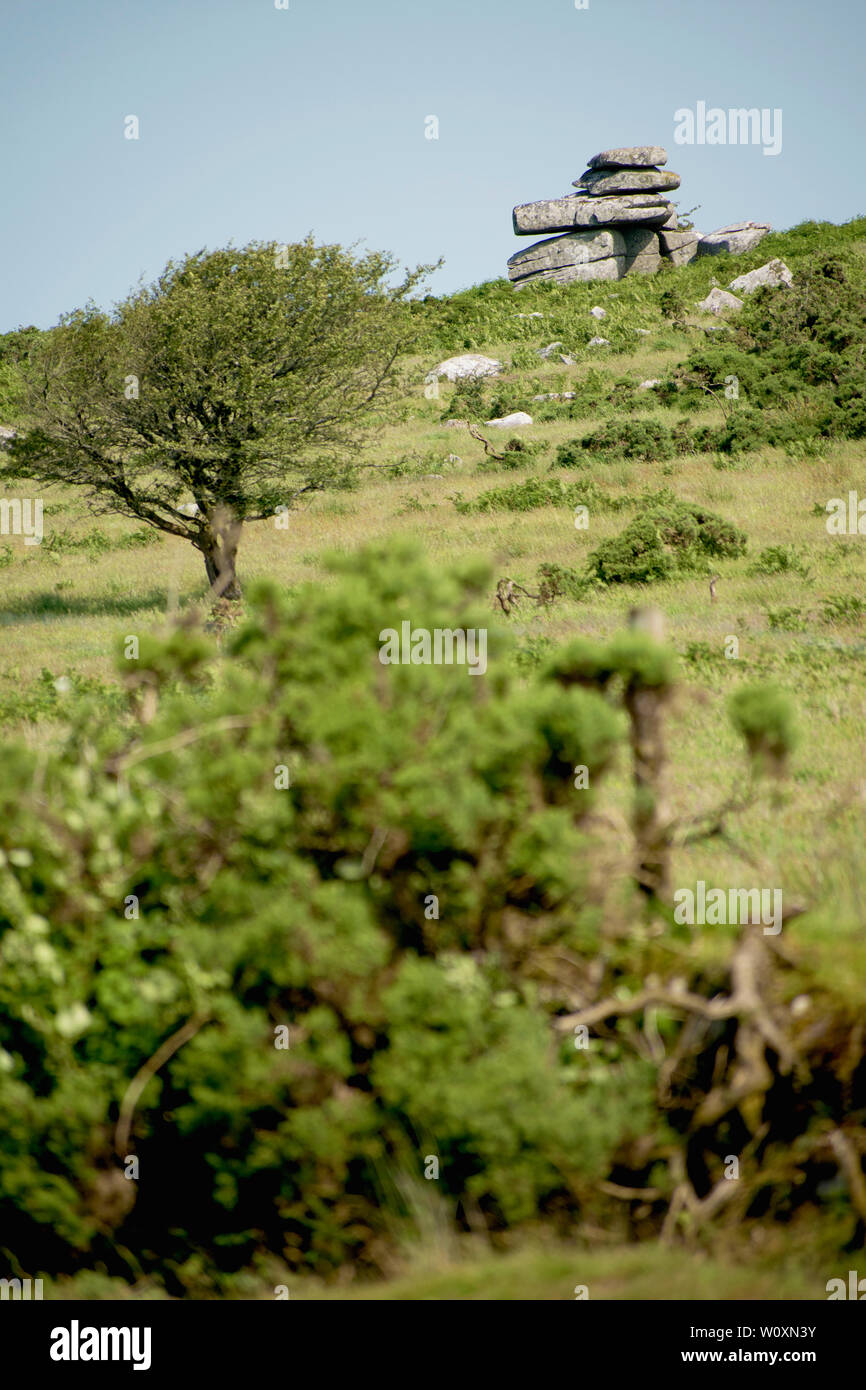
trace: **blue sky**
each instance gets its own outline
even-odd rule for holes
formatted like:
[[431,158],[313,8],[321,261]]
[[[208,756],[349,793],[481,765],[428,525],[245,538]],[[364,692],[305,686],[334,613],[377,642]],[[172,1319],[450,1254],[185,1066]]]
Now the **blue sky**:
[[[318,239],[386,248],[407,264],[446,258],[431,287],[438,294],[502,275],[507,256],[529,241],[513,238],[510,215],[514,203],[563,195],[596,151],[617,144],[662,143],[684,183],[676,196],[703,232],[745,217],[787,227],[812,216],[841,221],[865,212],[863,62],[866,33],[865,0],[590,0],[585,10],[566,0],[293,0],[285,11],[263,0],[0,0],[0,134],[2,157],[0,332],[31,322],[43,327],[90,299],[106,307],[183,252],[258,239],[296,240],[311,230]],[[782,109],[783,143],[778,156],[765,156],[759,146],[676,146],[674,112],[701,102],[708,106]],[[140,139],[124,139],[124,117],[139,117]],[[439,119],[439,139],[424,138],[428,116]]]

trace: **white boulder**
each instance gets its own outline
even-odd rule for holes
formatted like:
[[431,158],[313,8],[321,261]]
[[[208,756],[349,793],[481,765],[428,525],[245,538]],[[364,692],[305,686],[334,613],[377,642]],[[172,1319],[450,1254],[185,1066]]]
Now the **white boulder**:
[[793,283],[793,276],[789,268],[779,259],[773,259],[762,266],[735,278],[727,288],[740,294],[750,294],[763,286],[774,287],[790,287]]
[[466,353],[444,360],[427,375],[426,380],[430,382],[443,376],[451,382],[463,379],[498,375],[503,369],[503,365],[500,361],[475,353]]
[[519,411],[500,417],[485,421],[486,425],[502,428],[508,428],[521,426],[532,425],[533,421],[532,417],[527,412]]

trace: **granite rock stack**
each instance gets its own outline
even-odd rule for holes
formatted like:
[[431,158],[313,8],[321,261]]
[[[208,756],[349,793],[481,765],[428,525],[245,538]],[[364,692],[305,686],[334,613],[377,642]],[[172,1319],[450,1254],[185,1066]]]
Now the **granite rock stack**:
[[667,152],[658,145],[608,149],[590,158],[586,171],[572,182],[577,192],[558,198],[520,205],[513,209],[514,234],[521,236],[557,233],[515,253],[508,261],[508,274],[516,289],[540,280],[570,281],[617,280],[630,273],[651,274],[658,270],[664,258],[681,265],[698,254],[699,232],[679,228],[675,209],[668,196],[680,185],[680,176],[661,167],[667,163]]

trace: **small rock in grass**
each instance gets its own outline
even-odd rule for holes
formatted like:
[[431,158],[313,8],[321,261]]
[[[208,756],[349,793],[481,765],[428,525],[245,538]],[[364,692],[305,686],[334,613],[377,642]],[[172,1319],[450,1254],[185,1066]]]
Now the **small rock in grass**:
[[508,428],[520,426],[533,425],[533,418],[527,413],[522,411],[518,411],[502,417],[492,419],[485,422],[488,426],[492,426],[500,428]]
[[698,307],[705,311],[720,315],[726,310],[734,310],[742,307],[743,301],[727,291],[714,287],[710,291],[706,298],[698,303]]

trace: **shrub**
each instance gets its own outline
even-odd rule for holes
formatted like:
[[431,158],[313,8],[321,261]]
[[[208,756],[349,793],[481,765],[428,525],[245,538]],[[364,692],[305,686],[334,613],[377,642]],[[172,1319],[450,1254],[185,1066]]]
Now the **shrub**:
[[782,573],[795,573],[807,579],[810,572],[791,545],[775,545],[763,549],[750,567],[749,573],[753,575],[770,575]]
[[735,557],[745,550],[746,538],[737,528],[713,513],[664,497],[661,503],[639,513],[620,535],[603,542],[590,557],[591,573],[604,583],[648,583],[668,577],[675,568],[688,569],[710,557]]
[[641,459],[651,461],[668,459],[674,455],[674,444],[670,429],[662,423],[652,420],[614,420],[595,433],[585,436],[581,442],[583,449],[604,458]]

